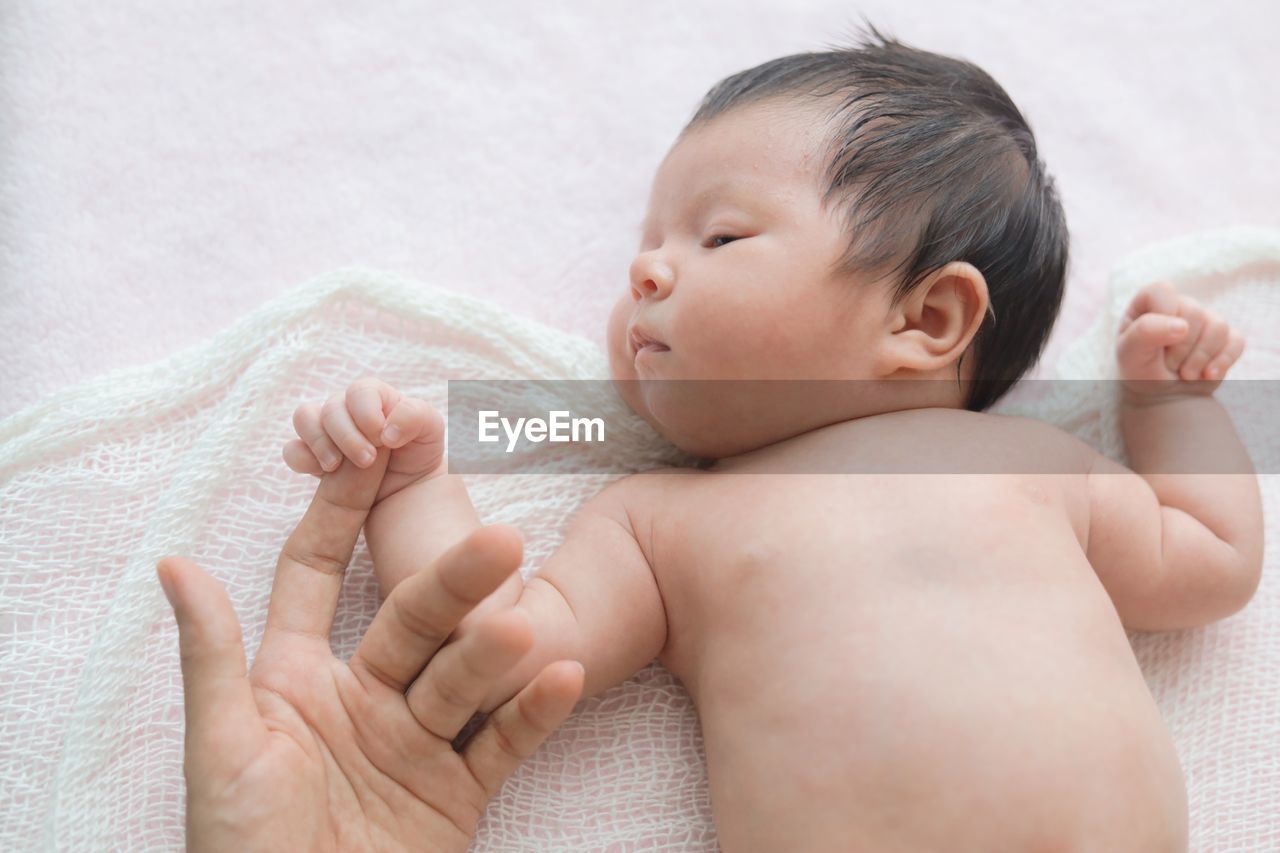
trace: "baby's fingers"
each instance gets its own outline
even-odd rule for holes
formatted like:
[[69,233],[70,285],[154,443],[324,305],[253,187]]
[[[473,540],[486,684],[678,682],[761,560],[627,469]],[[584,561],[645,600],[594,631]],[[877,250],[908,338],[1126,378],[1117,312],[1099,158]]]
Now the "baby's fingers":
[[348,411],[344,396],[335,396],[328,399],[321,408],[321,420],[324,431],[343,454],[361,468],[367,468],[376,459],[376,447],[368,441],[357,427]]
[[286,443],[282,453],[282,457],[290,469],[299,473],[310,474],[314,476],[322,476],[325,472],[320,463],[308,446],[300,439],[293,439]]
[[1152,313],[1141,315],[1129,323],[1117,340],[1117,356],[1124,376],[1128,378],[1142,378],[1147,379],[1162,378],[1163,367],[1156,367],[1167,348],[1185,337],[1188,331],[1187,322],[1181,318]]
[[1224,349],[1209,362],[1205,369],[1205,377],[1210,380],[1216,380],[1224,377],[1231,366],[1238,360],[1244,349],[1244,337],[1238,330],[1230,329],[1227,342]]
[[354,423],[367,441],[376,446],[379,442],[386,422],[386,415],[390,412],[401,402],[403,395],[385,382],[375,378],[366,378],[353,383],[346,392],[346,407]]
[[395,473],[416,477],[439,471],[444,459],[445,427],[443,417],[435,408],[423,400],[406,397],[390,414],[382,438],[383,443],[393,450],[388,470]]
[[1188,334],[1167,350],[1165,358],[1166,366],[1171,373],[1178,375],[1181,367],[1192,352],[1208,324],[1208,313],[1195,299],[1179,295],[1176,315],[1188,323]]
[[[295,430],[325,472],[335,471],[342,463],[342,454],[326,433],[322,421],[322,408],[317,404],[306,404],[296,409],[293,418]],[[294,470],[303,470],[291,465]]]
[[414,398],[403,398],[391,412],[381,435],[381,442],[390,448],[397,448],[411,441],[433,441],[442,437],[444,430],[443,418],[438,411],[426,401]]
[[1198,337],[1178,369],[1179,376],[1186,381],[1198,380],[1209,361],[1223,350],[1227,344],[1230,328],[1226,322],[1212,313],[1205,312],[1204,322]]
[[1127,308],[1121,322],[1120,332],[1122,331],[1137,318],[1147,313],[1177,315],[1178,295],[1173,285],[1166,281],[1160,281],[1145,286],[1137,292]]

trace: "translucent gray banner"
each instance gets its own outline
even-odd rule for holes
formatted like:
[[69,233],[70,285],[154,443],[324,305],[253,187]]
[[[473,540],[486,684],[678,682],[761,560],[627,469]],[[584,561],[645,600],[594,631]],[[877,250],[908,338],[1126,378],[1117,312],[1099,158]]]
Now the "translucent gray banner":
[[694,467],[733,473],[810,474],[1080,474],[1093,447],[1146,474],[1239,474],[1280,472],[1280,380],[1228,380],[1219,384],[1174,382],[1123,383],[1113,380],[1023,380],[988,413],[973,413],[953,406],[969,390],[959,383],[938,381],[712,380],[449,380],[448,385],[448,470],[460,474],[616,474],[620,468]]

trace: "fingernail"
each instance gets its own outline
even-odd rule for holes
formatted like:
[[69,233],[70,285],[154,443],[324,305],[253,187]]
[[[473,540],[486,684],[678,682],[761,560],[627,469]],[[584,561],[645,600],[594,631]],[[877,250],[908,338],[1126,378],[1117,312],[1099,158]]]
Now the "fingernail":
[[384,430],[382,438],[384,442],[393,442],[399,439],[401,435],[400,431],[395,425],[388,425]]
[[1171,318],[1169,321],[1169,329],[1171,333],[1180,333],[1184,331],[1189,327],[1186,321],[1180,318]]
[[1210,379],[1217,379],[1219,374],[1218,368],[1214,367],[1209,367],[1206,371],[1206,376]]
[[326,471],[331,471],[337,468],[340,464],[341,460],[338,455],[330,453],[326,453],[323,458],[322,465]]
[[376,453],[366,449],[361,452],[360,457],[360,463],[363,465],[367,465],[371,463],[375,457]]

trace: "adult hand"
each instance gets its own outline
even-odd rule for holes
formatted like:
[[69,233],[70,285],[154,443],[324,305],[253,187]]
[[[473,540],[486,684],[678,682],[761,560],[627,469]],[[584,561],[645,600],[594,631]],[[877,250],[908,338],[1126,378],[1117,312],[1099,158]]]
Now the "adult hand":
[[517,610],[494,613],[464,640],[440,648],[460,619],[520,566],[521,542],[514,529],[484,527],[393,589],[349,662],[338,661],[330,651],[329,636],[344,572],[387,465],[388,449],[381,448],[374,465],[362,470],[346,459],[335,472],[324,475],[299,527],[288,537],[277,564],[262,645],[248,673],[238,619],[222,586],[184,557],[164,557],[156,569],[178,622],[186,717],[184,772],[187,786],[187,842],[191,850],[362,849],[466,850],[488,802],[512,773],[570,713],[584,686],[581,666],[570,660],[549,664],[513,699],[495,710],[459,752],[451,745],[497,678],[517,662],[533,644],[531,627]]

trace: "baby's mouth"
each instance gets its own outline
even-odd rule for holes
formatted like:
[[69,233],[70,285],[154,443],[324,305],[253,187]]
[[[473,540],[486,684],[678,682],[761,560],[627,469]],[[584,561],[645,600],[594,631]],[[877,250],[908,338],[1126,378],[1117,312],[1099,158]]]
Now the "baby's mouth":
[[644,351],[653,352],[664,352],[669,351],[669,347],[660,341],[647,334],[641,330],[633,327],[630,332],[630,341],[633,357]]

